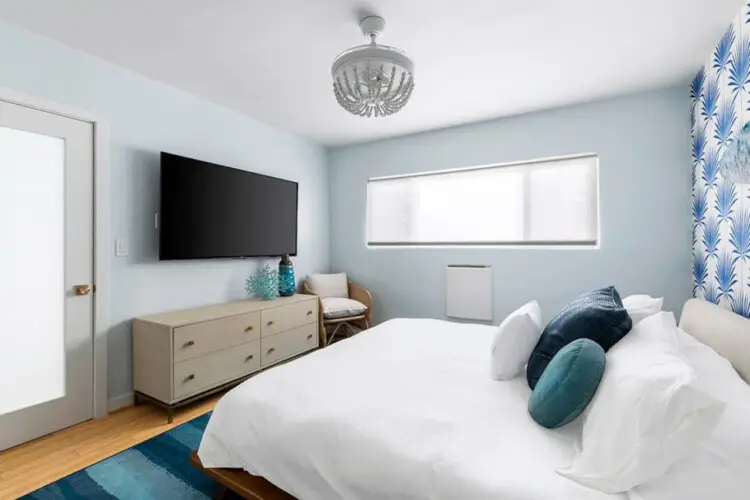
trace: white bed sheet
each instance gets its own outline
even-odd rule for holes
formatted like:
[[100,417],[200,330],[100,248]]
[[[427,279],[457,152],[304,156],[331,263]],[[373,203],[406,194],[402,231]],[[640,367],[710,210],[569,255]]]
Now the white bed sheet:
[[489,374],[490,347],[495,327],[422,319],[390,320],[355,337],[255,376],[221,398],[210,420],[198,452],[205,467],[235,467],[263,477],[301,500],[412,500],[416,499],[447,500],[625,500],[626,494],[609,495],[582,486],[555,473],[556,468],[570,463],[581,430],[578,422],[557,430],[546,430],[531,420],[526,409],[530,391],[523,377],[504,382],[494,381]]

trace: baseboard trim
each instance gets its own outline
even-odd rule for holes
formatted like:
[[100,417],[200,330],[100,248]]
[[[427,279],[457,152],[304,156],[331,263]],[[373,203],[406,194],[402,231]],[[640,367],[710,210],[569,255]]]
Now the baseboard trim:
[[111,412],[130,406],[134,404],[134,393],[127,393],[113,398],[108,399],[108,411]]

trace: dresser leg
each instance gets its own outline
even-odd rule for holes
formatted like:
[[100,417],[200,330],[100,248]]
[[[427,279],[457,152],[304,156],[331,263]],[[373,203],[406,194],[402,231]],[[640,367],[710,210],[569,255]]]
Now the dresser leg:
[[139,396],[137,392],[135,392],[134,395],[134,406],[139,406],[140,402]]
[[174,408],[173,407],[169,407],[167,410],[168,422],[170,425],[173,421],[174,411]]

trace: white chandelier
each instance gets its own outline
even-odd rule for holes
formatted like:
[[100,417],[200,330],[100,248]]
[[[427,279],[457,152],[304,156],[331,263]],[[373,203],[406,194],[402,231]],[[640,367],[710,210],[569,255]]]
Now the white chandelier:
[[377,44],[377,37],[382,33],[385,23],[383,18],[376,16],[369,16],[361,20],[360,26],[364,35],[370,38],[371,44],[358,46],[343,52],[336,57],[332,65],[333,89],[338,103],[346,110],[358,116],[369,117],[389,116],[398,112],[407,104],[414,87],[414,63],[406,54],[395,48]]

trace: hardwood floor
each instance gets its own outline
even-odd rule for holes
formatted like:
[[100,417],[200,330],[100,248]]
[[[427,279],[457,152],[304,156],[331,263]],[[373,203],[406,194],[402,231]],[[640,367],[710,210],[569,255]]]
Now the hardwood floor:
[[118,453],[152,437],[167,431],[191,419],[204,414],[213,409],[222,393],[177,410],[172,424],[167,424],[166,412],[147,403],[119,410],[102,419],[93,420],[68,428],[0,453],[0,499],[15,499],[48,484]]

